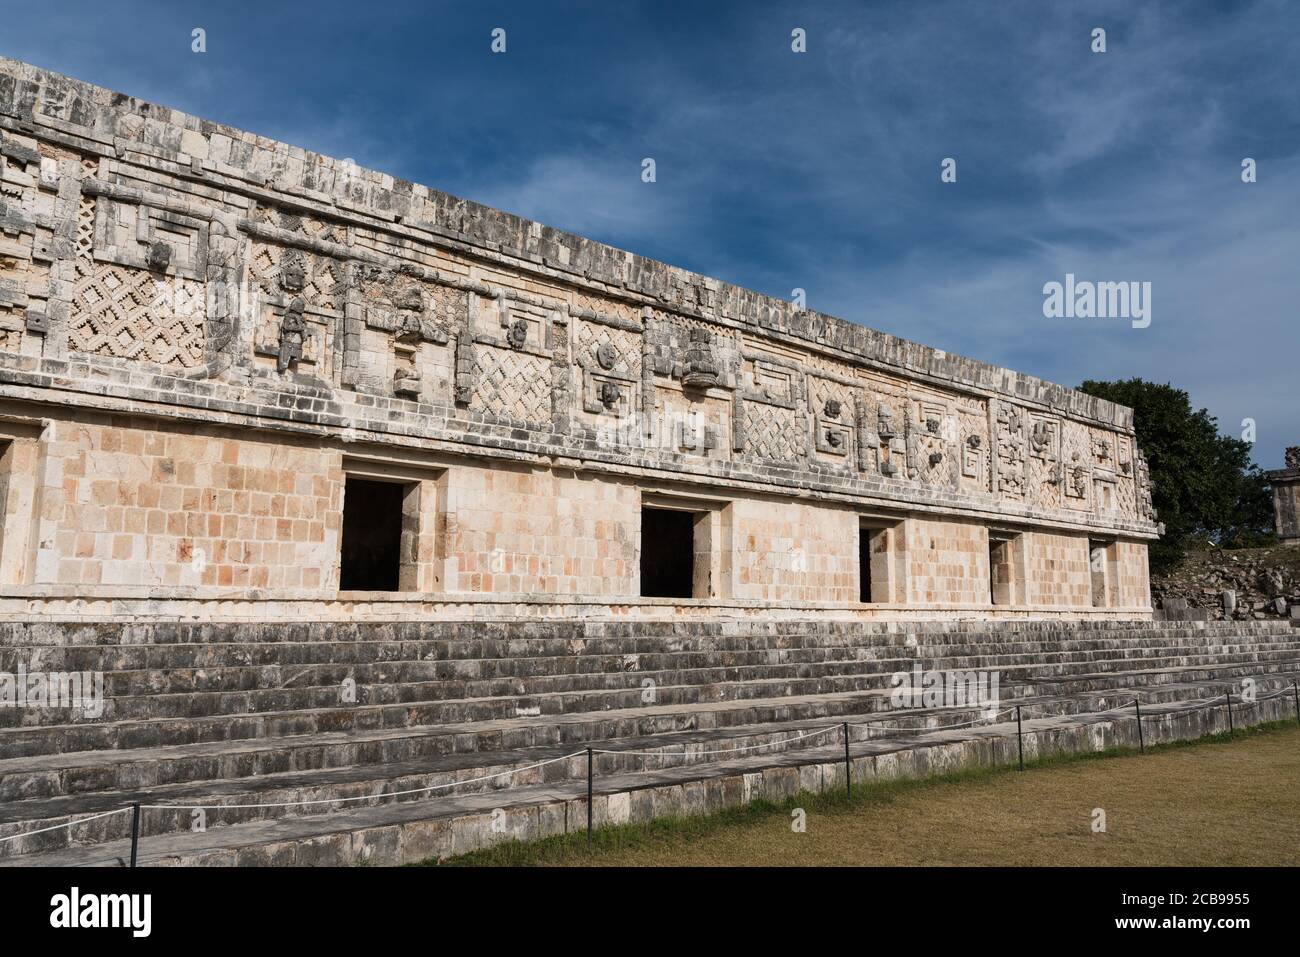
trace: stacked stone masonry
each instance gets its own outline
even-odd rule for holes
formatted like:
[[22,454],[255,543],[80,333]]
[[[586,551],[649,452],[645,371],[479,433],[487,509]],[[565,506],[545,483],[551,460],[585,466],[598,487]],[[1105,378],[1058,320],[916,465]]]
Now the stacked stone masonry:
[[[0,615],[276,617],[737,614],[793,610],[857,617],[1049,616],[1150,617],[1145,545],[1159,530],[1129,409],[1027,376],[930,349],[384,175],[0,58],[0,482],[6,513],[0,552]],[[346,514],[373,488],[361,482],[401,485],[399,573],[385,589],[345,589]],[[692,569],[689,595],[647,595],[641,575],[647,508],[689,513],[693,527],[680,559]]]
[[1285,468],[1268,472],[1265,475],[1272,485],[1275,519],[1275,530],[1279,540],[1285,543],[1300,542],[1300,447],[1295,446],[1285,449]]

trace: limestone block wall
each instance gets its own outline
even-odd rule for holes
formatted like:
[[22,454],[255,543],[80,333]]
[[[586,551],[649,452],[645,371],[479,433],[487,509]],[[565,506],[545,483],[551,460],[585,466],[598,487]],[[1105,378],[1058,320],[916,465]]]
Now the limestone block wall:
[[1300,447],[1288,447],[1285,451],[1285,468],[1271,471],[1265,473],[1272,486],[1276,535],[1283,542],[1300,541]]
[[[0,496],[7,514],[0,550],[0,589],[60,589],[60,600],[144,593],[162,600],[335,601],[348,475],[402,485],[398,594],[595,600],[607,604],[640,596],[641,507],[649,501],[694,512],[695,601],[858,605],[860,518],[884,524],[872,568],[888,579],[886,609],[987,609],[992,534],[1001,608],[1101,612],[1100,606],[1146,612],[1144,543],[1158,534],[1146,463],[1134,440],[1131,410],[1051,383],[920,345],[326,157],[0,57]],[[1090,541],[1108,547],[1104,582],[1087,568]]]
[[1148,568],[1148,548],[1146,542],[1120,541],[1116,543],[1118,579],[1118,605],[1125,608],[1149,608],[1151,604],[1150,583]]
[[[41,482],[39,509],[32,522],[36,541],[34,581],[63,584],[240,587],[255,589],[324,589],[337,562],[341,493],[338,454],[307,443],[287,442],[208,427],[180,428],[171,423],[87,416],[48,422],[36,470]],[[26,516],[15,515],[15,530]],[[6,582],[16,581],[6,566]]]
[[1089,543],[1087,535],[1053,533],[1036,531],[1028,534],[1027,561],[1027,600],[1031,605],[1088,608],[1092,606]]
[[447,469],[441,527],[446,542],[437,549],[445,564],[445,589],[450,592],[514,594],[533,593],[569,596],[624,597],[636,594],[640,496],[635,484],[572,474],[558,474],[542,468],[494,468],[466,462]]
[[858,513],[849,509],[808,504],[758,500],[739,501],[732,506],[735,549],[735,597],[751,599],[845,602],[857,602]]
[[956,604],[989,605],[990,575],[987,529],[979,523],[971,522],[941,521],[917,518],[906,523],[906,537],[909,603],[928,605]]

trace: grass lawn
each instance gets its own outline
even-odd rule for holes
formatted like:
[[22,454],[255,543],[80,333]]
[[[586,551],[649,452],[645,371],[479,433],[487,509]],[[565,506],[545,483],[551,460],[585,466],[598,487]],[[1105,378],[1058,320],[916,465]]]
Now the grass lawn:
[[[1022,774],[1012,769],[974,770],[934,779],[855,786],[852,802],[843,795],[801,795],[781,806],[764,802],[706,817],[665,820],[599,830],[590,851],[583,833],[526,844],[515,842],[447,861],[443,865],[671,866],[876,865],[1300,865],[1300,727],[1293,720],[1239,732],[1233,741],[1221,736],[1151,749],[1145,754],[1127,751],[1066,757],[1033,764]],[[1098,808],[1105,810],[1105,832],[1093,832],[1093,813]],[[792,827],[794,809],[805,812],[806,830],[797,834]]]

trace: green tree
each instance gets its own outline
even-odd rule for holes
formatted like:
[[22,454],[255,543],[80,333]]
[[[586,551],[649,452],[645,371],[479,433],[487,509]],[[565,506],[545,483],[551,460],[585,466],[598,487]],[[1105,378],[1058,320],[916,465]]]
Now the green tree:
[[1192,537],[1205,537],[1225,547],[1238,547],[1267,542],[1272,523],[1272,506],[1266,483],[1257,465],[1251,461],[1249,442],[1219,434],[1217,419],[1204,408],[1194,412],[1187,392],[1137,378],[1124,381],[1084,381],[1080,391],[1133,408],[1137,443],[1149,462],[1153,504],[1167,533],[1149,549],[1152,569],[1165,569],[1182,558]]

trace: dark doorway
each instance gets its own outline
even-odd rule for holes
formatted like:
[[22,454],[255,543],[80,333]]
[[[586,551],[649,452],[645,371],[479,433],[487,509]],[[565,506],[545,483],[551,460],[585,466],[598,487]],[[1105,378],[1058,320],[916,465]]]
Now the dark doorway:
[[872,574],[871,576],[873,535],[872,529],[860,525],[859,530],[858,553],[859,579],[859,601],[864,604],[873,602],[872,593]]
[[694,593],[694,525],[697,514],[685,511],[643,507],[641,514],[641,553],[640,558],[641,596],[648,597],[692,598]]
[[399,591],[400,549],[405,486],[397,483],[347,478],[345,489],[341,550],[340,591]]

